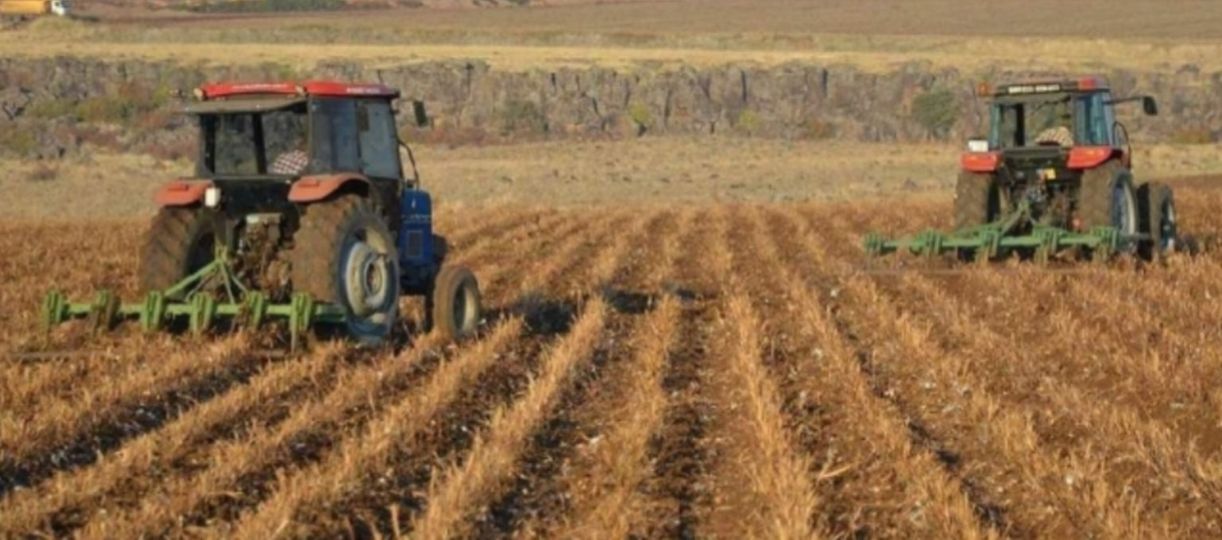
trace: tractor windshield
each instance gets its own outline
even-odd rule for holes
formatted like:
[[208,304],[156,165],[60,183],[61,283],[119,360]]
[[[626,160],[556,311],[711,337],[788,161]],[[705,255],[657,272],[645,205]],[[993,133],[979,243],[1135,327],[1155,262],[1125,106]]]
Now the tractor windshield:
[[302,104],[289,108],[259,112],[241,112],[200,115],[202,154],[198,167],[200,176],[264,176],[269,175],[290,176],[302,174],[309,163],[306,107]]
[[1057,147],[1071,147],[1077,145],[1111,145],[1111,127],[1114,121],[1111,108],[1107,101],[1108,93],[1098,92],[1087,94],[1068,94],[1064,93],[1035,95],[996,101],[992,107],[990,143],[991,148],[1005,149],[1044,146]]

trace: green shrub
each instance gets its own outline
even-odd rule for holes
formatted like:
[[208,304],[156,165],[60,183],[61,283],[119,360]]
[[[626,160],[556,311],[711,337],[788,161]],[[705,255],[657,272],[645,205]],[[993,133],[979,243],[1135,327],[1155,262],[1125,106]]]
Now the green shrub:
[[500,118],[502,131],[506,133],[525,132],[535,132],[539,133],[548,131],[546,119],[538,105],[531,101],[517,100],[509,100],[501,107]]
[[137,83],[128,83],[120,86],[115,92],[78,101],[62,99],[38,101],[28,109],[27,114],[34,118],[46,120],[69,117],[85,122],[124,124],[142,123],[140,118],[162,108],[173,99],[173,91],[168,84],[162,83],[153,88]]
[[131,117],[136,107],[135,103],[118,96],[101,96],[86,99],[78,104],[76,108],[76,117],[82,121],[92,123],[110,123],[119,124],[123,123]]
[[25,113],[37,119],[48,120],[72,116],[76,117],[76,109],[77,103],[68,100],[59,99],[55,100],[46,100],[36,102],[27,109]]
[[652,128],[654,119],[650,110],[645,104],[637,102],[630,104],[628,111],[628,115],[637,125],[647,128]]
[[736,127],[741,130],[748,133],[755,133],[760,127],[762,122],[758,114],[754,111],[747,109],[743,109],[739,114],[735,123]]
[[947,136],[957,120],[959,115],[958,103],[953,93],[946,89],[942,88],[930,90],[917,96],[914,100],[912,106],[912,117],[933,136],[941,138]]
[[33,132],[28,128],[12,129],[0,130],[0,153],[21,157],[27,156],[35,152],[38,144],[37,140]]

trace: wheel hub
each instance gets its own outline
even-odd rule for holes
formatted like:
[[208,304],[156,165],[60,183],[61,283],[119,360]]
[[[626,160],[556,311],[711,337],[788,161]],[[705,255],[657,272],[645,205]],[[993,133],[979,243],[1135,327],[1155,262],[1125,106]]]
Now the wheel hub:
[[392,270],[389,258],[375,250],[369,243],[358,241],[349,249],[343,274],[345,283],[344,289],[348,306],[355,315],[364,317],[381,310],[385,305],[391,293],[392,283],[391,275]]

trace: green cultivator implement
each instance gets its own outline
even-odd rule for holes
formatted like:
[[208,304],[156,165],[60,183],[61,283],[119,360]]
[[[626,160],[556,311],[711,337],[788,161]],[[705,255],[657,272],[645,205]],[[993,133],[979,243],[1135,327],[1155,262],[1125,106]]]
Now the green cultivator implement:
[[139,303],[124,303],[110,290],[99,291],[90,303],[72,303],[59,291],[52,291],[43,299],[43,324],[49,329],[72,319],[84,318],[97,331],[108,330],[124,319],[138,320],[143,331],[150,332],[160,331],[171,325],[185,323],[185,328],[194,335],[202,335],[222,321],[255,329],[274,320],[286,321],[290,334],[292,347],[296,350],[301,336],[317,324],[341,324],[345,322],[345,313],[339,306],[317,302],[307,293],[294,293],[288,302],[271,302],[265,293],[248,289],[235,276],[227,259],[222,254],[204,267],[166,290],[149,292]]
[[932,257],[947,254],[955,254],[961,260],[991,261],[1016,255],[1033,257],[1037,262],[1045,263],[1055,256],[1068,251],[1088,251],[1094,259],[1104,260],[1142,240],[1141,236],[1126,236],[1114,227],[1096,227],[1085,233],[1074,232],[1062,228],[1037,224],[1032,221],[1028,204],[1023,204],[1019,209],[1000,221],[947,233],[935,230],[927,230],[912,236],[898,239],[888,239],[875,232],[865,237],[865,249],[870,256],[879,256],[900,252]]

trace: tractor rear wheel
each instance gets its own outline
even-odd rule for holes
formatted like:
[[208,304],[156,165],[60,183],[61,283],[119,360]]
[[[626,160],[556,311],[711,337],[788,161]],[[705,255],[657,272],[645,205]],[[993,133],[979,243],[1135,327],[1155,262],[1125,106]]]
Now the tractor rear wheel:
[[1141,232],[1149,234],[1151,239],[1143,244],[1141,254],[1144,259],[1153,260],[1171,253],[1177,249],[1178,235],[1177,218],[1172,189],[1166,185],[1155,181],[1142,185],[1138,192],[1141,222]]
[[1130,171],[1116,159],[1084,173],[1078,195],[1078,214],[1083,230],[1089,230],[1095,227],[1113,227],[1126,237],[1137,234],[1139,226],[1139,218],[1135,192]]
[[481,318],[481,303],[478,285],[475,277],[468,268],[460,266],[443,266],[436,278],[432,290],[427,298],[426,308],[432,328],[446,340],[460,340],[475,334]]
[[399,268],[395,241],[382,217],[365,198],[354,195],[343,195],[337,198],[305,207],[290,251],[291,277],[294,291],[308,293],[317,301],[335,304],[345,310],[348,334],[365,346],[378,346],[389,337],[394,327],[398,312],[399,288]]
[[966,172],[961,172],[957,181],[954,206],[955,228],[959,229],[987,224],[997,219],[1002,213],[1002,203],[1000,192],[992,175]]
[[[211,218],[198,208],[165,207],[159,210],[153,219],[145,238],[140,261],[139,280],[140,289],[144,292],[163,291],[173,286],[210,263],[215,259],[216,238]],[[180,296],[173,300],[182,300]]]

